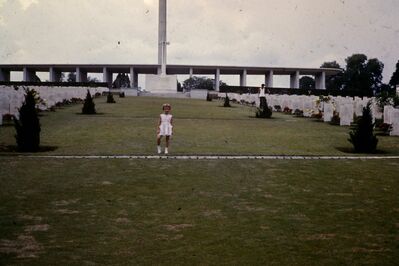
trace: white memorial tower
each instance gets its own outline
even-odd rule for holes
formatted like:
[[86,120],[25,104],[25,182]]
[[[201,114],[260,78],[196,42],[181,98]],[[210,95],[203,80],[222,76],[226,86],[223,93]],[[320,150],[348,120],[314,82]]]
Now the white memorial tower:
[[167,75],[167,69],[166,71],[167,61],[167,45],[169,44],[167,40],[167,0],[159,0],[159,15],[158,38],[158,64],[159,66],[158,71],[158,75],[146,75],[146,90],[153,93],[177,93],[177,75]]

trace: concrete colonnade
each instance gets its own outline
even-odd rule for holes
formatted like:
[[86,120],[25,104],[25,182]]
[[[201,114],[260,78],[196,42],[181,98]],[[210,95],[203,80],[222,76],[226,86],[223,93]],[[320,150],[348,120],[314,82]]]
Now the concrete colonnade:
[[[87,82],[88,78],[88,73],[103,73],[103,82],[108,83],[111,87],[113,80],[113,73],[128,73],[130,77],[131,87],[138,88],[138,80],[139,74],[155,74],[160,70],[159,65],[0,65],[0,82],[10,82],[14,72],[22,73],[22,81],[27,82],[33,81],[37,72],[48,72],[50,82],[56,82],[61,81],[62,73],[67,72],[76,72],[76,82]],[[339,73],[339,70],[321,69],[290,69],[274,68],[235,67],[215,66],[173,66],[168,66],[168,74],[175,75],[188,75],[193,78],[194,74],[203,75],[214,75],[215,84],[215,88],[218,92],[220,85],[221,75],[239,75],[239,86],[247,87],[247,81],[248,75],[263,76],[266,87],[272,88],[275,87],[274,76],[289,76],[289,87],[293,89],[298,89],[300,84],[300,76],[313,76],[315,79],[315,88],[323,90],[326,89],[326,76]]]
[[290,88],[297,89],[299,89],[299,85],[300,75],[299,71],[296,71],[296,72],[290,75]]

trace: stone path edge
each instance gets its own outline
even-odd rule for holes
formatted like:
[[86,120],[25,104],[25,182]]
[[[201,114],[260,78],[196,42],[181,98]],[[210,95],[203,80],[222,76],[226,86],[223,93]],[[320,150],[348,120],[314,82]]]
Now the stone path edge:
[[252,155],[194,155],[145,155],[103,155],[105,156],[97,155],[52,155],[45,156],[37,155],[20,155],[16,158],[28,158],[51,159],[98,159],[102,160],[111,159],[125,159],[148,160],[394,160],[399,159],[399,156],[266,156],[258,155],[260,156]]

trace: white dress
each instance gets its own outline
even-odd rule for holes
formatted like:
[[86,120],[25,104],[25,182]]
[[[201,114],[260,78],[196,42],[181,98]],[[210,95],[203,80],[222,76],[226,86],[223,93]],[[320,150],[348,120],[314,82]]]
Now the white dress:
[[172,129],[173,127],[171,123],[172,119],[172,115],[170,114],[162,114],[160,115],[161,123],[159,127],[160,132],[159,135],[162,136],[171,136],[172,134]]

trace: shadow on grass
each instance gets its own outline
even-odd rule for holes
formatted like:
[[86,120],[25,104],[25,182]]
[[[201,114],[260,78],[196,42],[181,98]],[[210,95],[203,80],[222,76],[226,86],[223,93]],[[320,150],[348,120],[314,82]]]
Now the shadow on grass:
[[[16,145],[0,145],[0,154],[3,153],[10,153],[21,154],[21,153]],[[59,148],[56,146],[40,146],[38,152],[34,152],[36,153],[40,153],[51,152],[56,150]]]
[[345,147],[335,147],[335,149],[341,152],[349,154],[364,155],[368,155],[372,154],[377,155],[385,155],[389,154],[389,152],[382,150],[376,150],[376,152],[372,153],[364,153],[356,152],[353,148]]

